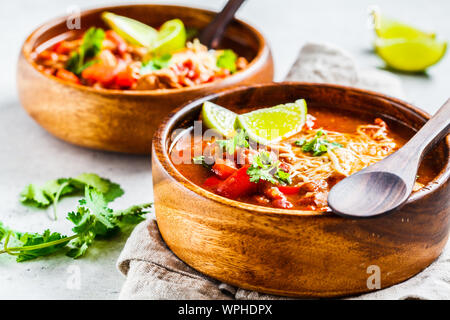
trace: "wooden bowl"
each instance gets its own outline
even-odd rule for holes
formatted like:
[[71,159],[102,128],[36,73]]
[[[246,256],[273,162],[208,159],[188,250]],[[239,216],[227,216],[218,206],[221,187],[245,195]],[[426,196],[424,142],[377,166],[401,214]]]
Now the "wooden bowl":
[[158,225],[163,238],[171,250],[187,264],[209,276],[230,284],[247,289],[278,295],[310,297],[330,297],[356,294],[374,290],[372,285],[379,269],[382,289],[410,278],[425,268],[439,256],[448,238],[450,207],[449,191],[450,161],[450,136],[431,151],[437,175],[425,188],[413,194],[406,205],[391,215],[363,220],[346,219],[331,213],[268,208],[234,201],[212,193],[190,182],[179,173],[169,159],[168,150],[173,130],[191,125],[198,116],[203,102],[207,100],[237,110],[243,107],[260,108],[305,98],[310,109],[319,106],[339,110],[345,110],[374,117],[382,116],[393,124],[419,129],[429,118],[428,114],[403,101],[372,92],[334,85],[298,83],[280,83],[239,88],[194,101],[167,118],[159,128],[153,139],[152,167],[155,208]]
[[98,149],[130,153],[150,154],[151,139],[155,130],[167,114],[173,109],[193,99],[238,85],[273,81],[273,62],[269,47],[263,36],[254,28],[239,20],[234,20],[227,29],[221,45],[225,48],[231,48],[250,61],[249,67],[222,80],[189,88],[134,91],[100,89],[64,82],[55,77],[47,75],[38,70],[31,56],[32,51],[42,44],[55,42],[81,33],[91,26],[106,27],[99,16],[104,10],[134,18],[150,25],[157,26],[170,19],[179,18],[189,27],[200,29],[207,25],[215,14],[214,12],[187,7],[163,5],[125,5],[88,10],[81,13],[81,30],[73,31],[67,29],[65,16],[46,23],[34,31],[25,41],[19,59],[17,71],[17,81],[20,100],[28,113],[43,127],[58,138],[77,145]]

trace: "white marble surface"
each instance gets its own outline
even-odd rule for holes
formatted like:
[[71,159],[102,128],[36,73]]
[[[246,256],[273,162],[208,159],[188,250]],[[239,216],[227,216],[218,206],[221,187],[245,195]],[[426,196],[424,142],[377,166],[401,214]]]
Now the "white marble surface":
[[[45,213],[24,207],[18,201],[18,195],[25,184],[32,182],[40,183],[50,178],[74,175],[83,172],[95,172],[120,183],[126,191],[125,195],[113,203],[113,208],[121,208],[136,203],[152,200],[150,157],[130,156],[87,150],[69,145],[52,137],[33,122],[21,108],[17,97],[15,81],[15,68],[20,47],[27,34],[38,25],[51,18],[65,13],[68,7],[75,5],[83,8],[121,2],[117,1],[58,0],[17,0],[13,1],[2,1],[0,5],[0,39],[2,43],[0,54],[0,165],[0,220],[20,230],[41,231],[46,227],[69,233],[69,224],[62,219],[63,213],[75,207],[77,199],[65,199],[60,206],[60,219],[56,222],[51,221]],[[437,31],[443,38],[450,39],[450,24],[448,17],[450,2],[446,0],[414,1],[409,0],[391,1],[346,0],[342,1],[325,0],[307,1],[281,0],[249,0],[237,15],[258,27],[268,38],[274,54],[276,69],[276,80],[282,80],[296,56],[299,48],[307,41],[322,41],[334,43],[347,50],[356,57],[362,67],[379,67],[384,64],[371,52],[372,33],[367,27],[367,7],[375,3],[392,15],[420,26]],[[92,248],[87,256],[78,260],[72,260],[63,256],[54,256],[26,263],[17,264],[11,256],[0,256],[0,299],[28,298],[33,299],[115,299],[124,280],[115,268],[115,261],[126,239],[125,234],[107,242],[100,242]],[[416,76],[400,75],[408,101],[433,114],[450,95],[450,59],[448,54],[438,65],[430,69],[427,75]],[[191,1],[164,1],[168,3],[185,4],[219,10],[226,1],[220,0]],[[72,289],[67,285],[74,267],[80,271],[81,285],[79,289]]]

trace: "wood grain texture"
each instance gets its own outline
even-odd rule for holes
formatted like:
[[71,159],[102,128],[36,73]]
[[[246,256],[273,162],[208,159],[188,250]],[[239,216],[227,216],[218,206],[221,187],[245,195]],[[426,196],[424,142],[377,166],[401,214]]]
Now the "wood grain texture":
[[384,159],[360,171],[341,181],[333,187],[328,196],[328,205],[336,214],[356,218],[367,218],[391,213],[405,202],[412,192],[416,179],[419,166],[427,150],[429,150],[449,134],[450,122],[450,100],[448,100],[438,111],[404,146]]
[[[58,36],[63,38],[74,36],[74,31],[68,31],[64,17],[49,22],[35,30],[24,43],[19,59],[17,71],[17,84],[21,103],[30,116],[49,132],[63,140],[81,146],[103,150],[143,154],[150,153],[153,133],[166,115],[175,108],[191,100],[238,85],[267,82],[273,80],[273,62],[269,47],[263,36],[251,26],[239,20],[233,20],[226,32],[221,46],[233,49],[239,54],[251,61],[248,68],[222,80],[190,88],[137,91],[130,91],[97,89],[65,82],[39,72],[31,57],[32,50],[42,44]],[[151,25],[157,26],[170,19],[179,18],[185,22],[186,26],[201,29],[209,23],[215,13],[209,11],[179,6],[151,5],[126,5],[128,6],[106,7],[82,12],[81,16],[82,32],[91,26],[106,27],[102,22],[100,16],[101,12],[108,11],[134,18]]]
[[202,102],[207,99],[235,110],[251,106],[258,108],[293,101],[299,98],[305,98],[309,107],[322,106],[332,109],[351,111],[376,117],[390,118],[416,129],[420,128],[429,117],[426,113],[402,101],[371,92],[333,85],[296,83],[283,83],[238,89],[194,101],[165,120],[154,136],[152,162],[155,208],[159,229],[168,246],[178,257],[194,268],[214,278],[243,288],[280,295],[308,297],[331,297],[356,294],[373,290],[367,287],[367,268],[372,265],[379,266],[381,273],[381,288],[385,288],[414,276],[438,257],[447,241],[450,224],[449,178],[450,174],[449,136],[431,151],[439,173],[427,187],[413,194],[406,205],[391,215],[371,219],[359,220],[346,219],[331,213],[276,209],[237,202],[211,193],[195,185],[183,177],[169,161],[167,150],[173,130],[190,124],[198,116]]

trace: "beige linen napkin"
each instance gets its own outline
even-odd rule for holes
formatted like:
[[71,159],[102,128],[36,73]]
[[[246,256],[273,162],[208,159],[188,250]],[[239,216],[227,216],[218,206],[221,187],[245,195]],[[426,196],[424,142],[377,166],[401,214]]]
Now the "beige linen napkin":
[[[210,278],[192,269],[176,257],[168,248],[160,236],[155,218],[151,216],[135,228],[127,242],[118,260],[117,267],[127,278],[120,294],[120,299],[271,299],[287,299],[233,287]],[[343,50],[327,44],[312,44],[304,45],[286,79],[290,81],[299,81],[335,83],[370,89],[399,97],[403,96],[400,82],[397,77],[386,72],[378,70],[360,70],[351,56]],[[439,259],[424,271],[411,279],[393,287],[360,296],[352,299],[404,299],[408,298],[423,299],[450,299],[450,245],[446,249]]]

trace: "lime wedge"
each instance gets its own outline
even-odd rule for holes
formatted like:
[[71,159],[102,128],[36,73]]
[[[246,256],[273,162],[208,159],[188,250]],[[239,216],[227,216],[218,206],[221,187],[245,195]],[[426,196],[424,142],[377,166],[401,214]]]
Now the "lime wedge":
[[237,115],[233,112],[229,110],[211,102],[207,101],[203,104],[202,111],[202,118],[204,123],[206,127],[210,129],[214,129],[223,135],[227,137],[231,137],[234,132],[234,126]]
[[107,25],[116,32],[128,42],[132,44],[150,47],[157,38],[158,34],[157,30],[145,24],[133,19],[115,14],[110,12],[102,12],[102,18]]
[[237,123],[238,127],[245,129],[252,140],[265,145],[276,142],[295,134],[301,130],[306,120],[307,110],[305,99],[300,99],[294,102],[275,106],[270,108],[260,109],[255,111],[240,115],[237,118]]
[[154,55],[159,56],[166,54],[170,54],[176,51],[185,47],[186,39],[186,31],[183,22],[179,19],[174,19],[166,22],[162,25],[160,29],[156,40],[152,47]]
[[400,38],[405,39],[413,39],[421,37],[430,38],[435,38],[435,33],[422,31],[409,25],[403,23],[386,17],[373,10],[372,15],[374,19],[375,31],[378,37],[386,39]]
[[414,72],[424,71],[428,67],[437,63],[445,54],[447,45],[446,42],[437,40],[432,38],[422,38],[410,39],[384,39],[378,38],[375,42],[375,49],[377,53],[386,63],[390,67],[401,71]]

